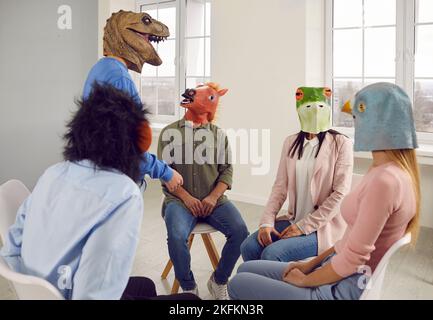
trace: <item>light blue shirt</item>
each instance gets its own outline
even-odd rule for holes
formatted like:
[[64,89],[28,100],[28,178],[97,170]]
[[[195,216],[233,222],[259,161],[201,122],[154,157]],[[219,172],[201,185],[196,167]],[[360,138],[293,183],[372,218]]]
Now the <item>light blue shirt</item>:
[[120,299],[128,281],[139,237],[139,233],[143,212],[143,199],[137,184],[124,174],[115,171],[95,170],[91,161],[82,161],[77,163],[63,162],[55,165],[46,170],[39,180],[32,193],[19,209],[15,224],[10,228],[6,242],[0,253],[15,271],[44,278],[60,290],[66,299]]

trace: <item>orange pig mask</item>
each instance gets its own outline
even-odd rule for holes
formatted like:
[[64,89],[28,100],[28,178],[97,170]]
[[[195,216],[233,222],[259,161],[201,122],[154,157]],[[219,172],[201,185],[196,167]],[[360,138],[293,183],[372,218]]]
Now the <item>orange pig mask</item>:
[[219,85],[214,83],[206,83],[206,84],[197,86],[195,89],[187,89],[182,96],[185,99],[181,102],[181,106],[187,109],[184,120],[191,121],[196,125],[205,125],[214,121],[217,108],[219,104],[220,97],[224,96],[228,91],[228,89],[220,89]]

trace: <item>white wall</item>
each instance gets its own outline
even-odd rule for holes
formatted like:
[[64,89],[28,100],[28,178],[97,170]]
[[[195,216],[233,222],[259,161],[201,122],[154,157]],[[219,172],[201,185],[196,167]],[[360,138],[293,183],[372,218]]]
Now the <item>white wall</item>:
[[[61,138],[65,131],[65,123],[70,117],[71,111],[76,109],[74,99],[80,96],[88,72],[97,59],[97,20],[98,10],[96,0],[51,0],[39,1],[17,0],[0,0],[0,7],[0,184],[12,178],[21,179],[30,189],[46,168],[62,159],[63,142]],[[69,5],[72,10],[72,30],[59,30],[57,23],[59,18],[58,9],[61,5]]]
[[[252,176],[249,165],[235,165],[234,184],[232,198],[263,204],[270,193],[275,176],[284,138],[300,130],[295,104],[295,93],[297,87],[308,84],[307,79],[313,79],[315,85],[323,85],[323,61],[322,34],[320,14],[312,13],[320,18],[313,24],[309,23],[311,12],[307,18],[306,6],[320,9],[321,1],[311,0],[306,1],[292,0],[270,0],[265,2],[260,0],[218,0],[213,2],[212,37],[212,70],[213,80],[230,89],[229,94],[223,98],[218,123],[223,128],[242,128],[271,129],[271,173],[265,176]],[[314,45],[314,52],[309,54],[307,64],[306,55]],[[306,28],[307,24],[312,27]]]

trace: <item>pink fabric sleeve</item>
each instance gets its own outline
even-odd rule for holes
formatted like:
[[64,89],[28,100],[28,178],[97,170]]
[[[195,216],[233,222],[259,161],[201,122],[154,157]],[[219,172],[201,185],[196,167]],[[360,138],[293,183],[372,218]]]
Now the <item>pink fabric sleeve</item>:
[[325,225],[330,221],[338,214],[340,214],[339,207],[343,198],[347,195],[350,190],[352,177],[353,165],[353,145],[350,139],[345,139],[340,148],[335,165],[335,170],[332,185],[333,192],[329,196],[320,206],[316,211],[308,215],[303,219],[297,223],[302,230],[308,235],[316,231]]
[[288,192],[288,182],[287,161],[290,145],[290,137],[285,140],[285,141],[281,155],[278,169],[276,179],[273,186],[272,191],[266,206],[264,213],[260,222],[260,226],[265,224],[274,226],[276,217],[283,205],[287,198]]
[[381,172],[374,181],[371,182],[360,197],[361,197],[355,223],[347,236],[347,240],[345,244],[333,258],[331,264],[335,272],[344,278],[358,272],[358,268],[365,265],[370,259],[370,255],[375,249],[375,244],[383,229],[387,221],[393,212],[396,205],[395,204],[401,202],[401,188],[398,179],[388,172]]

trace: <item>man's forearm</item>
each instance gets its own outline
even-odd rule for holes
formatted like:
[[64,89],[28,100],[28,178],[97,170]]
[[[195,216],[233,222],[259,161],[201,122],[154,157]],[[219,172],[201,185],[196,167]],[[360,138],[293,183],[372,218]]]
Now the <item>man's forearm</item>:
[[192,196],[181,186],[179,186],[172,194],[184,202],[190,196]]
[[218,182],[218,183],[211,193],[209,194],[217,199],[218,199],[222,196],[223,196],[226,191],[227,191],[228,187],[225,183],[221,182]]

